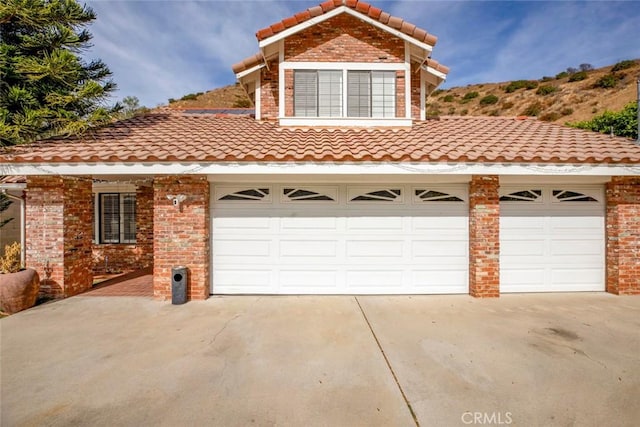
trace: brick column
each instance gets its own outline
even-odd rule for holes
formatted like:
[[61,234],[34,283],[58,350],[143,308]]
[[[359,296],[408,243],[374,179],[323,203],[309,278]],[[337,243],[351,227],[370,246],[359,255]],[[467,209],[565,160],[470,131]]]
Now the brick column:
[[92,266],[92,181],[89,177],[66,178],[55,176],[31,176],[27,178],[26,223],[26,266],[37,270],[41,280],[40,296],[62,298],[78,294],[91,288],[93,279]]
[[499,297],[500,273],[499,259],[500,251],[499,236],[500,220],[499,197],[499,176],[477,176],[473,175],[471,180],[469,190],[469,293],[475,297]]
[[620,295],[640,295],[640,177],[613,177],[606,187],[606,267],[607,275],[606,284],[607,292]]
[[[172,176],[168,177],[155,177],[154,182],[154,207],[153,211],[154,223],[153,231],[154,237],[154,296],[159,299],[171,299],[171,268],[180,265],[188,267],[187,293],[189,299],[206,299],[209,295],[210,273],[209,269],[210,265],[210,201],[209,184],[206,177],[184,176]],[[186,200],[177,207],[166,196],[180,194],[186,195]]]
[[136,248],[139,268],[153,267],[153,224],[154,216],[153,212],[154,202],[154,195],[153,186],[138,186],[136,190]]

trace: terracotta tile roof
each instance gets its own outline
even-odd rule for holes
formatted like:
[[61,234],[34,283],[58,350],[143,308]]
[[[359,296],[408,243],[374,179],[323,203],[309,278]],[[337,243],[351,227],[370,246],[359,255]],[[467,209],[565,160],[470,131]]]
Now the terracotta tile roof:
[[[327,0],[319,5],[310,8],[260,30],[256,33],[256,37],[260,41],[264,40],[278,33],[335,9],[341,6],[346,6],[362,14],[380,22],[430,46],[435,46],[437,40],[436,36],[398,17],[395,17],[363,1],[357,0]],[[265,61],[260,52],[239,62],[232,65],[232,70],[236,74],[262,64]],[[428,64],[433,68],[445,74],[449,73],[449,68],[433,60],[429,60],[435,65]]]
[[268,27],[259,30],[256,34],[257,39],[261,41],[287,29],[294,26],[326,13],[338,7],[345,6],[404,33],[414,38],[419,41],[434,47],[437,41],[437,37],[405,21],[401,18],[392,16],[378,8],[360,0],[328,0],[318,5],[284,19]]
[[473,162],[598,163],[640,164],[640,146],[626,139],[571,128],[527,118],[483,117],[447,117],[415,123],[411,128],[393,129],[380,129],[350,128],[346,129],[282,128],[275,122],[260,121],[244,116],[188,115],[172,113],[146,115],[119,122],[76,140],[52,140],[27,146],[20,146],[0,151],[0,163],[60,162],[164,162],[285,161],[357,161]]

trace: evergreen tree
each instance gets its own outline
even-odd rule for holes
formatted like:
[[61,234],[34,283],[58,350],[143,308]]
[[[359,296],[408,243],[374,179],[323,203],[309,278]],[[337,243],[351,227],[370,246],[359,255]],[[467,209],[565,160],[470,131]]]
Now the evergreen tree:
[[106,102],[116,85],[110,80],[111,72],[101,60],[86,61],[81,58],[81,53],[90,47],[91,35],[85,27],[97,17],[91,8],[79,4],[74,0],[1,0],[0,5],[0,145],[4,146],[24,143],[53,136],[78,134],[92,126],[108,123],[120,106],[107,107]]

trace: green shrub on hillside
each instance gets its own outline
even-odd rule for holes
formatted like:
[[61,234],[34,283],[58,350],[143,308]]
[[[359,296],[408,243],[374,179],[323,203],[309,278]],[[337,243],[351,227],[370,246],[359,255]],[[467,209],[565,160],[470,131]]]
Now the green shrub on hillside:
[[600,78],[594,83],[594,87],[603,88],[613,88],[617,85],[618,81],[624,77],[621,75],[617,75],[613,73],[610,73],[605,75]]
[[463,99],[468,100],[470,100],[478,97],[479,95],[479,93],[474,91],[473,92],[469,92],[464,95]]
[[538,88],[535,94],[544,96],[558,91],[559,90],[557,86],[549,85],[543,85],[539,87]]
[[496,95],[490,94],[480,99],[479,103],[481,104],[479,105],[489,105],[496,104],[499,100],[499,99]]
[[454,95],[449,94],[449,95],[444,96],[442,99],[443,102],[453,102],[454,100]]
[[612,69],[612,72],[616,72],[619,71],[633,67],[636,63],[636,61],[634,60],[624,60],[615,64]]
[[569,76],[569,73],[565,71],[563,71],[559,73],[555,76],[556,79],[560,79],[565,78]]
[[520,115],[527,116],[538,116],[541,112],[543,108],[542,104],[540,102],[536,101],[528,105],[520,114]]
[[520,89],[524,88],[528,90],[537,88],[538,86],[538,82],[533,80],[517,80],[510,83],[506,87],[504,92],[511,93],[519,89]]
[[431,96],[435,96],[434,97],[439,95],[444,92],[446,91],[442,89],[437,89],[431,93]]
[[568,81],[570,82],[574,82],[581,81],[587,78],[587,72],[585,71],[580,71],[573,74],[571,74]]
[[633,139],[638,139],[638,129],[637,131],[638,121],[637,117],[638,111],[638,104],[634,101],[627,104],[621,111],[615,112],[607,111],[593,118],[592,120],[572,123],[566,123],[570,126],[582,129],[590,130],[603,133],[608,133],[612,132],[616,135]]

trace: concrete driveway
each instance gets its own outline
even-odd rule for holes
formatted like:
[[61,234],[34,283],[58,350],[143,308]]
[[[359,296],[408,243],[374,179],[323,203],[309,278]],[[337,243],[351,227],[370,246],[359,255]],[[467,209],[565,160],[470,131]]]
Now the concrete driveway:
[[334,426],[577,425],[636,426],[640,416],[640,298],[595,294],[506,295],[497,300],[477,300],[464,296],[332,297],[221,297],[179,306],[134,297],[76,297],[38,307],[1,320],[1,424],[6,426],[221,425],[227,426],[318,425]]

